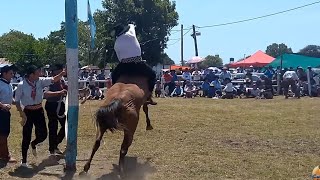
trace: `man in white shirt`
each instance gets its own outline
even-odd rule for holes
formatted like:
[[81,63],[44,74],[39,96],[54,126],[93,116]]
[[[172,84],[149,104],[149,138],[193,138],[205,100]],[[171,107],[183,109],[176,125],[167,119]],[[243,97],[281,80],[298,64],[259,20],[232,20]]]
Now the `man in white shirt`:
[[[65,71],[64,70],[60,73],[54,77],[48,78],[41,77],[41,69],[33,65],[29,65],[31,66],[27,67],[25,80],[19,83],[15,95],[15,99],[16,105],[22,119],[21,124],[23,126],[22,149],[22,156],[21,167],[28,167],[27,162],[27,157],[29,146],[31,145],[33,155],[37,157],[36,145],[44,141],[47,137],[47,128],[43,109],[42,104],[44,93],[44,88],[48,86],[52,83],[60,81],[61,77],[65,75]],[[35,127],[35,139],[31,142],[32,136],[32,130],[34,125]],[[23,104],[24,109],[21,108]]]
[[117,66],[112,73],[112,83],[115,84],[121,76],[125,75],[130,77],[131,76],[143,76],[148,78],[148,85],[150,93],[150,96],[148,100],[148,104],[157,105],[151,98],[152,92],[156,82],[156,74],[149,65],[148,66],[144,60],[142,60],[141,52],[141,48],[136,36],[135,27],[133,24],[130,24],[126,26],[120,25],[115,26],[113,32],[116,37],[115,46],[114,44],[114,49],[118,58],[120,62]]
[[201,79],[201,72],[197,70],[199,69],[195,69],[192,74],[193,80],[196,81],[200,81]]
[[12,158],[11,157],[8,148],[8,137],[10,133],[10,121],[11,115],[10,111],[13,101],[13,90],[12,86],[10,82],[14,75],[13,74],[13,66],[7,66],[9,65],[2,67],[0,71],[1,75],[0,76],[0,160],[7,162],[17,162]]
[[291,86],[291,89],[292,91],[295,95],[295,97],[300,98],[300,91],[298,87],[297,88],[297,83],[299,80],[298,76],[296,72],[292,70],[288,70],[290,71],[286,71],[283,76],[283,80],[284,94],[286,99],[288,98],[288,94],[289,86]]

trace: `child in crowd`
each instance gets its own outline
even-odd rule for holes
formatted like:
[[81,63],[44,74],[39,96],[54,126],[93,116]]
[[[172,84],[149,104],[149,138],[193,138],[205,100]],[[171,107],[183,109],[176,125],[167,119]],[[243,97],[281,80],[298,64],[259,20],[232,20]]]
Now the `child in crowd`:
[[231,78],[226,78],[225,81],[226,86],[225,87],[223,90],[224,93],[225,91],[225,95],[222,96],[223,99],[233,99],[234,95],[233,96],[234,89],[233,85],[230,79]]
[[186,84],[184,90],[185,98],[193,98],[195,96],[196,88],[190,81],[186,81]]
[[175,88],[171,94],[171,97],[183,97],[183,89],[180,84],[181,83],[177,83],[177,84]]
[[157,80],[155,87],[155,97],[160,97],[161,95],[162,88],[160,80]]
[[222,88],[220,80],[219,82],[219,78],[217,75],[214,80],[213,82],[212,80],[212,84],[214,85],[215,96],[219,98],[220,96],[221,98],[222,94],[221,90]]

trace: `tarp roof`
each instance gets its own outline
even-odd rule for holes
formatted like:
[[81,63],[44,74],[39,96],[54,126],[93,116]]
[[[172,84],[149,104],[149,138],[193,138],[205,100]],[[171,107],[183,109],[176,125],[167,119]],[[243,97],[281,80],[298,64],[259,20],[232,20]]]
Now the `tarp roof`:
[[[282,56],[282,66],[283,68],[287,68],[291,67],[295,68],[299,66],[300,66],[305,69],[306,68],[309,66],[314,67],[319,67],[320,65],[320,58],[318,58],[306,56],[295,54],[285,54],[283,55]],[[274,67],[281,66],[281,55],[274,60],[274,61],[269,64],[270,65]]]
[[235,68],[236,67],[251,67],[249,66],[258,67],[263,67],[273,61],[275,58],[272,57],[266,54],[260,50],[256,52],[256,53],[249,57],[241,61],[230,64],[229,63],[229,67]]

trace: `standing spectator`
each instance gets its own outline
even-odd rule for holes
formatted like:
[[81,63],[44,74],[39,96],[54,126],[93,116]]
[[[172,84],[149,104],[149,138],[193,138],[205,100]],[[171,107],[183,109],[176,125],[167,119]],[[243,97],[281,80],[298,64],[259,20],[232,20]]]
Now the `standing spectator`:
[[186,82],[187,81],[191,81],[192,79],[191,74],[189,70],[189,69],[186,68],[184,72],[182,73],[182,77],[184,81],[185,84]]
[[216,74],[215,75],[212,69],[210,69],[209,72],[205,77],[206,81],[207,79],[209,83],[210,83],[215,80]]
[[[42,105],[43,95],[44,94],[43,89],[48,86],[53,82],[58,82],[65,73],[65,71],[63,71],[55,77],[47,78],[40,77],[41,75],[41,69],[33,65],[31,65],[27,68],[25,81],[20,82],[16,90],[15,97],[17,109],[19,112],[22,119],[20,124],[23,126],[22,149],[22,157],[21,166],[28,167],[27,162],[27,153],[31,142],[31,146],[33,155],[37,157],[36,145],[44,141],[47,137],[47,128],[45,120],[44,113]],[[36,137],[34,141],[31,141],[33,125],[35,126],[35,133]],[[25,108],[22,110],[21,104]]]
[[170,89],[170,85],[172,82],[172,78],[173,78],[171,74],[170,75],[169,71],[166,71],[163,76],[165,82],[164,86],[164,90],[165,89],[168,87],[169,92],[168,93],[170,92],[169,87]]
[[270,79],[272,80],[275,73],[272,66],[269,66],[264,73],[264,75],[265,75]]
[[199,82],[201,79],[201,72],[197,70],[199,69],[195,69],[192,74],[193,80],[197,82]]
[[95,95],[95,82],[96,78],[94,74],[95,73],[90,73],[89,77],[87,79],[89,83],[89,88],[91,92],[91,97],[94,97]]
[[[62,142],[65,137],[65,124],[66,120],[65,111],[65,105],[63,101],[63,97],[66,96],[67,92],[67,87],[64,82],[65,81],[61,80],[59,81],[54,83],[50,85],[47,91],[45,91],[44,96],[47,100],[45,106],[45,107],[49,121],[48,123],[49,133],[49,149],[50,155],[61,154],[63,153],[59,150],[58,145]],[[63,65],[61,64],[57,64],[52,67],[49,68],[52,72],[52,76],[56,76],[57,75],[63,71]],[[58,125],[59,123],[61,127],[59,131],[58,130]]]
[[230,79],[230,81],[231,81],[232,76],[230,72],[229,72],[227,67],[223,67],[222,71],[220,75],[220,80],[221,78],[222,82],[225,82],[226,79]]
[[[97,75],[97,80],[105,80],[106,79],[105,76],[104,70],[100,70],[102,71],[98,74],[100,75]],[[99,82],[98,84],[100,85],[97,87],[101,88],[104,88],[105,87],[105,83],[103,82]]]
[[2,67],[0,71],[1,72],[0,79],[0,160],[7,162],[16,162],[16,160],[11,157],[8,148],[8,137],[10,133],[10,126],[11,122],[10,117],[11,119],[11,114],[10,112],[13,101],[13,90],[12,86],[10,82],[14,75],[13,72],[13,66],[7,66],[9,65]]
[[210,83],[209,83],[208,79],[205,79],[203,83],[202,84],[203,97],[207,97],[208,96],[208,92],[210,87]]
[[286,99],[288,98],[288,94],[289,86],[291,86],[292,91],[295,95],[295,97],[300,98],[300,90],[298,89],[296,84],[299,79],[295,71],[289,70],[291,71],[286,71],[283,76],[283,80],[284,94]]
[[178,82],[178,77],[175,70],[171,70],[170,73],[172,77],[171,82],[169,86],[169,93],[171,94],[175,88],[176,84],[177,80]]

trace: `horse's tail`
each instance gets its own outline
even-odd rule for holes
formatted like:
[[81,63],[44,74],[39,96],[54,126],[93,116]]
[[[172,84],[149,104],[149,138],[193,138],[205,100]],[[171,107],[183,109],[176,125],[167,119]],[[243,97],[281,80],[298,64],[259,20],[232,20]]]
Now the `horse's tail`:
[[100,107],[96,113],[95,123],[97,130],[102,128],[110,131],[113,132],[117,130],[119,130],[124,127],[118,122],[118,116],[123,106],[122,105],[122,101],[119,99],[114,99],[106,106]]

